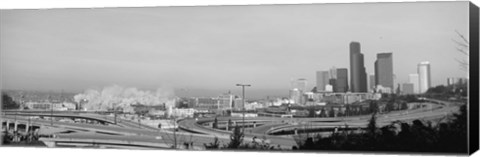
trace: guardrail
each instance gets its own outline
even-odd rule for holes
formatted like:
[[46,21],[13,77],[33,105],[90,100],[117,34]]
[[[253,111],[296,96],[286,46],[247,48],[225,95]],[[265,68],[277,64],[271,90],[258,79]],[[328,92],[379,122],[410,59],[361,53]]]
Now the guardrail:
[[[127,140],[117,140],[95,139],[88,139],[82,138],[84,139],[76,138],[41,138],[38,140],[44,142],[47,146],[48,147],[55,147],[68,145],[81,146],[90,146],[103,148],[101,147],[127,148],[157,148],[170,149],[174,147],[171,144],[159,142],[143,142]],[[192,145],[193,149],[199,150],[204,149],[201,147],[193,146]],[[182,146],[184,145],[177,144],[177,148],[182,149],[186,149]]]

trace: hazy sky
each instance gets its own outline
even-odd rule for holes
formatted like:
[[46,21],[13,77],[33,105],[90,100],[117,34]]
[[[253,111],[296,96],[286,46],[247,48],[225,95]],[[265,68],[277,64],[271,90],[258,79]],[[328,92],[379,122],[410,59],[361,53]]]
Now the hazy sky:
[[354,41],[360,42],[365,59],[367,73],[374,73],[373,67],[377,53],[393,52],[394,72],[397,78],[396,82],[403,83],[408,81],[408,74],[416,72],[417,63],[429,60],[431,64],[432,85],[446,84],[446,77],[465,77],[466,73],[461,71],[455,58],[462,59],[466,57],[455,50],[456,46],[452,39],[461,40],[454,31],[457,30],[468,38],[468,2],[426,2],[420,3],[340,4],[237,6],[123,8],[83,9],[3,10],[0,15],[0,47],[3,88],[10,89],[56,90],[76,91],[113,85],[151,89],[162,87],[192,91],[203,89],[215,92],[228,90],[237,91],[236,83],[248,83],[253,85],[248,89],[264,95],[279,93],[288,93],[291,79],[306,78],[310,89],[315,85],[315,72],[333,67],[349,69],[349,42]]

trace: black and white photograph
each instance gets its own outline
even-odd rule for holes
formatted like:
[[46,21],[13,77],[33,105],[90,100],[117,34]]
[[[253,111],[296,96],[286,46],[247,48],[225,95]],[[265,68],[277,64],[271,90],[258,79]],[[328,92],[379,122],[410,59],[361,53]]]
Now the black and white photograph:
[[[1,147],[21,148],[70,149],[157,150],[231,152],[339,153],[430,154],[467,155],[478,150],[478,139],[470,141],[474,137],[478,138],[478,125],[472,136],[470,122],[475,122],[470,114],[475,111],[478,123],[478,93],[471,94],[471,79],[478,91],[478,7],[470,1],[435,1],[429,2],[394,2],[228,5],[65,8],[35,9],[0,9]],[[477,76],[471,78],[472,67]],[[471,104],[471,98],[476,99],[476,104]],[[475,57],[469,56],[472,49]]]

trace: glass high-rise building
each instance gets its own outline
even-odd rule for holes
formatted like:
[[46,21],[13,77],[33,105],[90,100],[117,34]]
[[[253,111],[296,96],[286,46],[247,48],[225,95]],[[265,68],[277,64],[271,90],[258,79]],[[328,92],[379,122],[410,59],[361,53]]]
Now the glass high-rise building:
[[373,92],[374,88],[375,90],[376,85],[375,80],[375,76],[374,74],[370,74],[368,80],[369,78],[368,85],[368,90],[369,92]]
[[323,91],[327,90],[325,88],[329,83],[330,75],[329,77],[329,72],[327,71],[317,71],[316,74],[316,86],[317,92]]
[[332,67],[330,70],[330,74],[329,72],[330,76],[330,79],[336,79],[337,77],[337,68],[336,67]]
[[413,93],[418,94],[419,92],[419,75],[417,74],[409,74],[409,83],[413,84]]
[[422,93],[426,92],[431,86],[431,80],[430,63],[427,61],[425,61],[418,64],[417,70],[419,77],[419,92]]
[[347,92],[348,90],[348,69],[344,68],[338,68],[336,71],[336,75],[337,75],[335,83],[336,83],[335,90],[333,91],[338,92]]
[[303,78],[298,78],[300,79],[297,79],[293,81],[292,82],[292,89],[297,89],[301,91],[302,92],[307,92],[307,80]]
[[366,70],[364,64],[364,57],[362,53],[360,52],[361,48],[359,42],[351,42],[350,45],[350,87],[350,91],[353,92],[367,92],[367,77]]
[[392,53],[378,53],[377,55],[377,59],[375,62],[375,81],[376,85],[380,85],[385,88],[389,88],[393,90],[394,88],[394,80],[393,75],[394,77],[393,70],[393,64]]

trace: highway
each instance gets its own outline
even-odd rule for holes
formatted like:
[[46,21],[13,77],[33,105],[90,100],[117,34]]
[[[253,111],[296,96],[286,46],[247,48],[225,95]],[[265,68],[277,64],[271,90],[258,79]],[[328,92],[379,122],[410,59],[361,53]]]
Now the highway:
[[[51,147],[60,146],[70,146],[75,145],[89,147],[116,148],[143,148],[147,149],[158,148],[163,148],[167,149],[172,148],[175,142],[174,133],[176,136],[177,148],[186,149],[184,143],[191,143],[190,149],[204,149],[204,145],[213,142],[216,136],[222,145],[226,145],[230,140],[231,131],[225,130],[226,124],[229,120],[241,126],[242,117],[217,117],[220,129],[215,129],[209,126],[204,126],[214,121],[214,118],[188,119],[178,120],[179,129],[189,132],[175,132],[168,130],[160,129],[119,118],[116,125],[112,117],[90,113],[79,113],[77,114],[57,112],[53,114],[42,112],[37,113],[17,111],[4,113],[1,120],[13,122],[15,119],[18,123],[25,124],[29,123],[36,126],[57,128],[63,130],[71,132],[67,133],[55,132],[55,138],[43,138],[39,139]],[[332,129],[347,125],[353,128],[364,128],[368,123],[370,115],[362,116],[325,118],[290,118],[268,117],[245,117],[246,124],[244,142],[251,142],[254,137],[261,139],[266,138],[268,143],[272,146],[279,146],[284,149],[290,149],[297,144],[292,136],[275,136],[270,134],[281,131],[289,131],[297,129],[301,130],[306,128],[315,129]],[[447,102],[429,100],[436,103],[423,103],[431,105],[430,107],[404,111],[396,111],[377,115],[377,125],[381,127],[396,121],[401,121],[408,122],[417,119],[423,119],[428,120],[437,119],[458,111],[459,106],[450,104]],[[53,127],[50,120],[38,119],[30,119],[26,117],[38,116],[47,117],[52,116],[56,117],[73,118],[81,118],[103,122],[107,125],[78,123],[53,121]],[[254,122],[258,127],[252,128]]]
[[[116,137],[111,140],[117,140],[121,143],[125,143],[121,141],[137,142],[148,143],[152,143],[151,139],[158,139],[153,141],[164,144],[168,148],[173,147],[174,139],[173,131],[158,129],[154,131],[147,129],[135,127],[126,127],[110,125],[109,126],[66,122],[53,121],[53,126],[51,125],[51,121],[47,120],[36,119],[34,120],[30,120],[30,124],[35,126],[59,128],[68,131],[73,131],[76,133],[69,133],[63,134],[61,133],[55,134],[59,141],[64,141],[64,139],[70,139],[72,144],[76,139],[80,145],[86,139],[97,139],[102,136],[106,139]],[[204,148],[204,144],[207,144],[213,142],[215,137],[217,137],[222,145],[227,144],[230,140],[230,134],[213,135],[197,134],[182,132],[176,132],[177,141],[177,145],[181,145],[185,142],[192,143],[195,149]],[[11,116],[2,117],[2,121],[8,121],[12,122],[15,120],[20,123],[25,124],[29,123],[28,118],[19,116],[15,117]],[[288,149],[297,144],[292,141],[282,141],[290,145],[281,145],[281,148]],[[246,137],[244,142],[250,142],[253,140]],[[53,139],[48,139],[44,138],[43,140],[51,141]],[[77,133],[83,133],[81,134],[75,134]]]
[[[261,136],[266,136],[273,143],[279,142],[285,140],[285,136],[280,137],[278,136],[270,136],[271,133],[283,130],[288,131],[288,130],[303,129],[307,128],[314,129],[323,128],[333,130],[334,128],[343,127],[347,125],[352,128],[365,128],[367,125],[371,115],[365,115],[363,116],[344,117],[326,118],[277,118],[265,117],[245,118],[246,123],[250,123],[254,121],[262,125],[255,128],[250,128],[245,131],[246,137]],[[410,122],[417,119],[426,120],[438,119],[446,116],[458,111],[459,107],[443,101],[428,99],[432,103],[426,102],[421,104],[432,107],[427,107],[403,111],[395,111],[377,115],[377,126],[380,127],[390,124],[397,121]],[[190,119],[183,120],[179,123],[179,127],[183,129],[198,133],[219,135],[224,134],[228,134],[228,132],[224,130],[214,129],[210,127],[206,127],[200,124],[206,123],[210,123],[215,120],[212,118],[207,118],[198,120]],[[236,121],[237,123],[241,122],[241,118],[225,117],[218,117],[217,120],[220,124],[229,120]],[[277,142],[275,139],[281,140]]]

